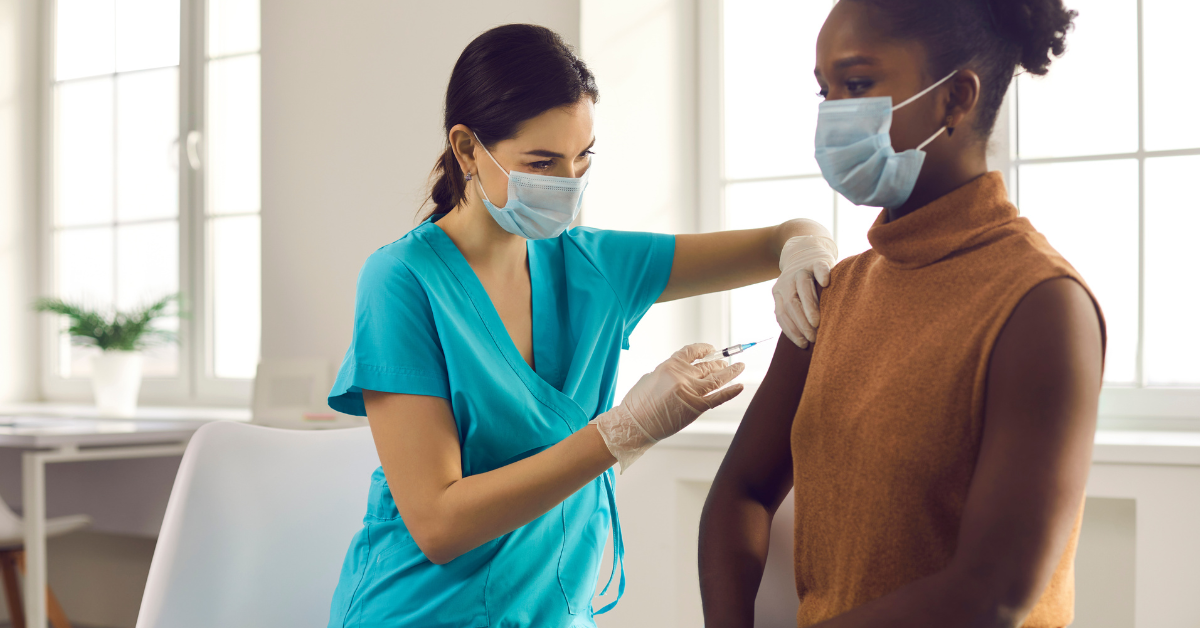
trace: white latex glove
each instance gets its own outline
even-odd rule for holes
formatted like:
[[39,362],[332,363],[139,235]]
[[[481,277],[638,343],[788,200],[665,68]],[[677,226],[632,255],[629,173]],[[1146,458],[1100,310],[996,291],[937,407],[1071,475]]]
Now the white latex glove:
[[744,370],[744,364],[738,363],[731,366],[721,360],[695,365],[691,362],[715,351],[714,346],[699,343],[685,346],[636,383],[618,406],[598,416],[595,421],[605,444],[620,464],[622,473],[652,445],[678,432],[706,411],[722,404],[738,395],[743,389],[741,384],[720,389]]
[[819,301],[814,281],[824,287],[828,287],[831,270],[837,259],[837,247],[832,238],[820,235],[805,235],[791,238],[786,242],[781,252],[779,266],[782,273],[772,289],[777,321],[785,335],[800,348],[805,348],[816,339],[816,329],[820,323]]

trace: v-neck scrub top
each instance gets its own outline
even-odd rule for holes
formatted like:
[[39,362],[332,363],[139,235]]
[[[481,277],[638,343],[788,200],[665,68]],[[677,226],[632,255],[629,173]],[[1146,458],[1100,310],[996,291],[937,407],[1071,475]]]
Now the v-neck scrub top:
[[[535,454],[563,440],[612,407],[619,355],[636,325],[661,294],[671,273],[674,236],[575,228],[556,238],[527,242],[531,288],[534,370],[523,360],[479,280],[450,238],[435,223],[427,222],[369,256],[359,276],[353,339],[328,400],[340,412],[365,416],[362,389],[447,398],[458,429],[463,477],[491,471]],[[623,553],[611,469],[532,522],[438,566],[427,559],[415,543],[398,512],[381,466],[372,476],[363,528],[352,539],[333,599],[329,626],[594,627],[592,601],[601,567],[601,556],[612,524],[615,554]]]

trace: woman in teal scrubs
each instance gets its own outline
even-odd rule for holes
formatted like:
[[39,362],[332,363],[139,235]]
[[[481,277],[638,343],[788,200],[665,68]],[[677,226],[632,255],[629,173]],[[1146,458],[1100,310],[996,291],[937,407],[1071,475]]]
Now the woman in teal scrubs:
[[687,346],[639,381],[616,408],[613,404],[619,355],[636,325],[652,304],[757,283],[784,273],[780,317],[786,329],[811,331],[816,324],[814,277],[824,280],[836,254],[824,228],[807,220],[764,229],[686,236],[566,228],[575,219],[591,161],[593,104],[598,93],[591,73],[556,34],[540,26],[508,25],[484,33],[463,50],[447,90],[445,124],[449,145],[435,169],[431,216],[417,228],[369,256],[359,276],[354,335],[328,402],[335,410],[368,417],[382,465],[372,476],[364,526],[351,541],[333,601],[329,626],[569,626],[595,627],[593,605],[603,548],[612,529],[618,589],[624,589],[623,547],[613,491],[614,463],[626,467],[653,444],[740,392],[740,384],[721,388],[740,372],[740,365],[691,363],[713,349],[707,345]]

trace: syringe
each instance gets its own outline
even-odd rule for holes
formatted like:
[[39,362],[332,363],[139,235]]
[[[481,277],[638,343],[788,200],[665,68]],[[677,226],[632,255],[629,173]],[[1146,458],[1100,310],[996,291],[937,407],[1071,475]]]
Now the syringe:
[[767,338],[759,341],[731,346],[721,350],[712,353],[697,360],[694,364],[699,364],[730,357],[739,354],[748,349],[758,344],[765,342],[771,338]]

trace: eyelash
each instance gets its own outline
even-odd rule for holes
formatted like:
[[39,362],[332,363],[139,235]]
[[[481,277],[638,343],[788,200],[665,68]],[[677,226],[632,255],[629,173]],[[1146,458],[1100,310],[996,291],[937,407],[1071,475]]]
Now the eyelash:
[[[544,160],[542,161],[533,162],[528,165],[535,170],[546,170],[551,168],[554,164],[553,160]],[[594,151],[590,150],[586,150],[580,157],[594,155]]]
[[[846,82],[847,90],[852,97],[859,94],[864,91],[868,90],[875,85],[873,81],[862,79],[854,79]],[[829,93],[827,89],[823,89],[816,93],[819,98],[826,99]]]

